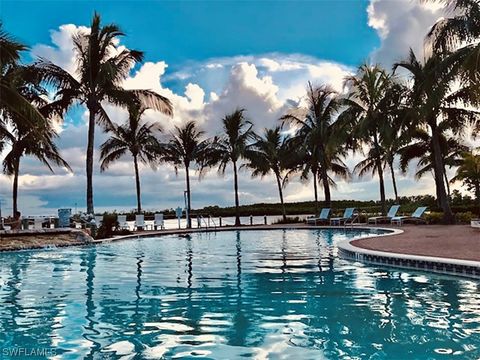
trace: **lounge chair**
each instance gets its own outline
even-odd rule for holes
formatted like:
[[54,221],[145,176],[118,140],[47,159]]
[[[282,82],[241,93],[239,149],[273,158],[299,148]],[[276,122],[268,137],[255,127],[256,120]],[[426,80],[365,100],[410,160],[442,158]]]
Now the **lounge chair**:
[[340,225],[343,223],[341,222],[345,223],[350,220],[352,220],[353,222],[355,208],[346,208],[342,217],[331,218],[330,221],[330,225]]
[[400,205],[392,205],[389,210],[386,216],[380,216],[372,217],[368,218],[368,224],[373,223],[376,225],[379,221],[391,221],[391,219],[395,217],[400,207]]
[[163,213],[158,213],[160,214],[155,214],[154,223],[154,229],[157,230],[160,228],[160,229],[164,229],[164,217]]
[[472,219],[471,222],[471,227],[474,228],[475,228],[480,230],[480,219]]
[[137,231],[139,230],[143,230],[145,229],[145,225],[144,216],[143,214],[137,214],[135,219],[135,223],[134,227]]
[[127,216],[125,215],[119,215],[117,216],[117,220],[120,229],[129,229],[129,226],[127,222]]
[[95,216],[95,224],[97,227],[98,228],[100,227],[103,221],[103,215],[99,215],[101,216]]
[[35,218],[34,221],[34,229],[42,229],[43,227],[43,223],[44,219],[42,218]]
[[306,219],[306,223],[309,224],[313,223],[315,225],[318,223],[316,222],[324,223],[328,223],[329,219],[330,208],[323,208],[320,213],[318,217],[310,217]]
[[423,213],[426,211],[427,207],[418,207],[415,211],[411,216],[398,216],[392,217],[391,222],[392,225],[397,224],[401,226],[404,222],[408,220],[416,222],[421,222],[425,223],[426,222],[422,217]]

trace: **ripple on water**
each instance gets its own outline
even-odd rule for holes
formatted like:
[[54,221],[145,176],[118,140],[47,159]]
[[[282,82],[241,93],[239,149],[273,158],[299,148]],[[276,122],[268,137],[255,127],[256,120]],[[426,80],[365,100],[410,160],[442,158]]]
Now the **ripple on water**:
[[4,348],[54,346],[63,359],[115,357],[125,359],[145,359],[202,357],[220,359],[227,358],[364,359],[390,359],[402,354],[402,358],[480,358],[480,287],[478,282],[351,263],[337,258],[335,243],[361,235],[372,235],[367,231],[338,229],[333,231],[321,230],[255,231],[194,234],[189,238],[170,236],[125,241],[89,247],[3,253],[0,271],[0,342]]

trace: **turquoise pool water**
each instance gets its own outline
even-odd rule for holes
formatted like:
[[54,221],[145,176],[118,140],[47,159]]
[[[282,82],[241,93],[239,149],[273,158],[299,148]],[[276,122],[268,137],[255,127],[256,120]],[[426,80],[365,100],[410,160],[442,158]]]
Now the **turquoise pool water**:
[[0,358],[7,359],[23,353],[65,359],[118,359],[200,358],[221,359],[253,358],[262,359],[474,359],[480,358],[480,282],[357,264],[337,258],[335,244],[341,240],[371,234],[367,231],[338,229],[334,230],[290,230],[225,232],[194,234],[186,238],[175,236],[123,241],[95,246],[0,254]]

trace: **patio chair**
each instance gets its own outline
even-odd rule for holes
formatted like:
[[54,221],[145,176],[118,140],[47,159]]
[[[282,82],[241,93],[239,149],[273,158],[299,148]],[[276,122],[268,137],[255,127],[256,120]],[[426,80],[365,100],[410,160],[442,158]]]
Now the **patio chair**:
[[368,224],[373,223],[376,225],[379,221],[391,221],[391,219],[395,217],[400,207],[400,205],[392,205],[389,210],[386,216],[380,216],[372,217],[368,218]]
[[155,214],[154,223],[154,229],[157,230],[160,228],[160,229],[164,229],[164,214],[162,213],[157,213],[159,214]]
[[471,222],[471,227],[476,229],[480,230],[480,219],[472,219]]
[[144,230],[145,228],[145,224],[144,215],[142,214],[137,214],[135,218],[135,224],[134,226],[135,230],[139,231],[140,230]]
[[127,222],[127,216],[125,215],[119,215],[117,216],[117,220],[120,229],[129,229],[129,226]]
[[45,219],[41,218],[34,218],[34,222],[33,229],[38,230],[43,228],[43,220]]
[[331,218],[330,221],[330,225],[341,225],[343,221],[344,225],[347,221],[352,220],[353,221],[355,208],[346,208],[342,217]]
[[318,217],[310,217],[306,219],[306,223],[309,224],[313,223],[315,225],[318,223],[316,222],[324,223],[328,223],[329,221],[330,208],[323,208],[320,213]]
[[426,223],[425,219],[422,218],[423,213],[426,211],[427,207],[418,207],[415,211],[411,216],[398,216],[392,217],[391,222],[392,225],[397,224],[401,226],[405,221],[412,221],[416,223],[420,223],[421,222]]

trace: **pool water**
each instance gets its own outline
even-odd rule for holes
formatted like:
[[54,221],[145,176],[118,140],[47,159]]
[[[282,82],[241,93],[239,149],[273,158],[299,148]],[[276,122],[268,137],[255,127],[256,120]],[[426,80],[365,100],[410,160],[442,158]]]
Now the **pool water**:
[[476,281],[358,264],[337,258],[335,244],[342,240],[375,234],[370,230],[308,230],[232,231],[118,241],[95,246],[20,252],[0,254],[0,359],[19,358],[17,353],[63,359],[149,359],[172,358],[247,359],[476,359],[480,357],[480,283]]

